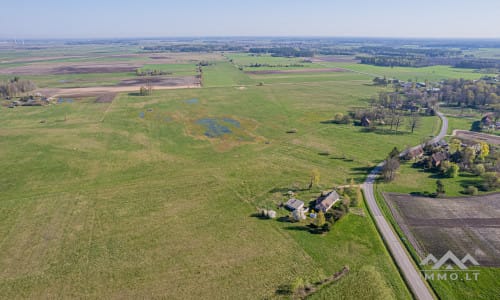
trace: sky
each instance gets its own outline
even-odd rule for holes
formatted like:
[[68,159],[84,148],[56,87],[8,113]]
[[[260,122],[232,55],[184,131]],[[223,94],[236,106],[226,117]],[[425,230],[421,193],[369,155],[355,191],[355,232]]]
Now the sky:
[[143,0],[137,1],[121,0],[87,0],[83,1],[55,0],[1,0],[0,38],[30,39],[35,38],[84,38],[164,37],[219,36],[311,36],[334,37],[391,37],[470,38],[500,38],[500,0],[421,0],[417,1],[395,0],[258,0],[237,1],[221,0],[216,1],[186,0]]

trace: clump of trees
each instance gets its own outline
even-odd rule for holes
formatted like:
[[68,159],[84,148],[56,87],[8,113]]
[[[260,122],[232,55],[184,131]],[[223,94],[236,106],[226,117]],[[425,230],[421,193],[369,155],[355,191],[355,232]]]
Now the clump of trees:
[[396,176],[397,170],[399,169],[400,165],[400,160],[399,155],[400,151],[395,146],[391,151],[386,159],[384,164],[382,168],[382,176],[386,182],[389,182],[394,180]]
[[152,70],[148,69],[136,69],[136,76],[156,76],[167,75],[171,75],[172,73],[173,72],[168,72],[155,69]]
[[488,82],[485,80],[476,80],[478,81],[459,79],[450,79],[442,82],[439,94],[438,100],[443,102],[450,106],[478,108],[490,105],[500,104],[500,86],[498,83]]
[[37,88],[35,83],[33,81],[29,80],[23,80],[16,76],[16,77],[13,78],[5,82],[1,82],[0,85],[0,95],[4,97],[15,97],[19,95],[20,94],[29,92],[34,90]]
[[338,124],[349,124],[351,123],[351,119],[349,115],[347,114],[344,115],[343,113],[336,113],[333,118],[332,122]]
[[149,86],[141,86],[139,91],[139,95],[142,96],[147,96],[152,95],[153,90],[152,86],[148,85]]
[[304,67],[306,66],[303,64],[276,64],[258,63],[252,63],[244,66],[247,67],[257,68],[264,67],[269,67],[284,68],[293,67],[297,68]]
[[249,53],[260,54],[271,54],[271,56],[280,57],[312,57],[314,54],[313,50],[301,48],[285,47],[261,47],[259,48],[252,48],[248,49]]
[[[467,186],[462,193],[473,195],[477,194],[478,190],[487,191],[493,191],[500,188],[500,179],[499,175],[500,169],[500,151],[496,148],[491,148],[487,143],[483,142],[476,143],[472,142],[466,143],[456,138],[451,140],[447,146],[435,146],[427,143],[423,148],[424,152],[424,156],[414,163],[414,167],[422,167],[427,170],[439,174],[441,178],[455,178],[459,176],[460,172],[465,172],[482,178],[476,185]],[[440,157],[438,162],[435,158]]]

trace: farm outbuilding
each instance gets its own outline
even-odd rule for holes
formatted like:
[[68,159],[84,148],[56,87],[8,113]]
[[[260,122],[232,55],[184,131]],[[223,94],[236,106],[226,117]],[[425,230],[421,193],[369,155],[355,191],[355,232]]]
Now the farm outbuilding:
[[361,119],[361,125],[364,127],[370,127],[371,123],[371,122],[368,117],[364,116]]
[[293,211],[296,210],[305,208],[304,207],[304,202],[300,200],[293,198],[292,198],[288,200],[285,205],[287,208]]

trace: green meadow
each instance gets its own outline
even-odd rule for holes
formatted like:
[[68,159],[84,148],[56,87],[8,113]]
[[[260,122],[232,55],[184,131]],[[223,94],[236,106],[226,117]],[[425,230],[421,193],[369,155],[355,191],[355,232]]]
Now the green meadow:
[[[370,168],[382,161],[393,147],[403,148],[417,143],[438,131],[439,119],[427,116],[415,133],[365,132],[355,125],[337,125],[329,122],[337,112],[344,113],[367,105],[368,99],[382,89],[371,85],[372,76],[353,72],[259,75],[249,75],[239,70],[237,65],[256,62],[244,54],[226,54],[234,62],[218,61],[202,69],[203,88],[156,91],[150,96],[119,94],[112,103],[95,103],[90,99],[41,107],[0,108],[0,258],[0,298],[35,298],[42,295],[52,298],[227,298],[231,299],[290,298],[279,293],[280,288],[297,280],[314,282],[331,275],[347,265],[351,270],[345,277],[319,290],[311,299],[339,298],[350,299],[409,299],[411,295],[385,247],[364,204],[360,204],[361,215],[350,213],[334,225],[331,232],[324,236],[310,234],[298,224],[256,218],[252,215],[261,207],[275,208],[284,199],[283,192],[298,188],[298,198],[309,201],[321,191],[351,181],[362,182]],[[456,73],[445,67],[414,71],[356,65],[345,65],[354,71],[373,72],[432,79]],[[177,74],[192,74],[196,64],[157,65],[152,62],[144,68],[167,70]],[[64,86],[63,77],[54,76],[45,78],[32,77],[42,86]],[[321,181],[313,191],[305,190],[312,169],[320,170]],[[282,63],[296,60],[259,57],[257,62]],[[113,84],[123,75],[101,75],[103,82]],[[480,76],[463,71],[458,77]],[[285,217],[288,213],[280,208],[278,214]],[[341,65],[328,62],[325,67]]]

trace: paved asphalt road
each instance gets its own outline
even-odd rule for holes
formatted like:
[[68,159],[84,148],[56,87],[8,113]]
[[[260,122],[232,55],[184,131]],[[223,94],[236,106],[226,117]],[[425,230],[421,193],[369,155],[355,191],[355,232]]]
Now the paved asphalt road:
[[[422,276],[412,263],[412,259],[406,251],[400,240],[391,227],[381,212],[379,207],[376,201],[373,186],[376,178],[380,173],[384,163],[380,163],[368,176],[363,186],[367,202],[370,209],[375,220],[375,222],[394,259],[412,292],[416,298],[422,300],[433,299],[432,293],[431,293],[426,285]],[[432,139],[432,143],[438,141],[446,135],[448,127],[448,119],[441,113],[438,114],[442,121],[442,126],[439,134]],[[421,147],[421,145],[418,145],[413,148]],[[406,151],[400,155],[406,154]]]

